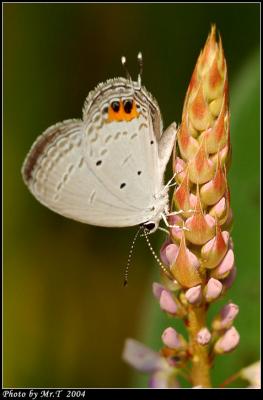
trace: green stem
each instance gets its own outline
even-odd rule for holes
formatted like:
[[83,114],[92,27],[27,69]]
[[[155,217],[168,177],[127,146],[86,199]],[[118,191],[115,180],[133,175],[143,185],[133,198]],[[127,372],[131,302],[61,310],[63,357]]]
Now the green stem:
[[211,387],[210,372],[210,364],[208,350],[208,346],[199,345],[196,339],[197,338],[197,334],[206,324],[206,316],[207,310],[205,305],[199,307],[191,306],[189,307],[188,320],[188,328],[190,339],[190,349],[192,356],[192,360],[191,379],[194,386],[201,386],[205,388]]

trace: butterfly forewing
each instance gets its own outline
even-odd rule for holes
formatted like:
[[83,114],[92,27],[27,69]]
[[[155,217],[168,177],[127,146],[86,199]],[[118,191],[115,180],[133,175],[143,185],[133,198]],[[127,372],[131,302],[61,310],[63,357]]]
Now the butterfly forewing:
[[[102,226],[132,226],[149,220],[154,213],[156,198],[162,187],[163,175],[160,171],[160,164],[158,154],[158,143],[161,133],[161,119],[158,106],[148,98],[148,92],[140,90],[134,90],[129,81],[121,78],[106,82],[90,94],[84,108],[83,120],[70,120],[59,123],[49,128],[36,140],[29,153],[23,166],[23,177],[33,195],[43,204],[54,211],[66,217],[90,224]],[[135,118],[117,120],[109,118],[109,108],[114,98],[122,102],[125,97],[133,99],[138,107]]]

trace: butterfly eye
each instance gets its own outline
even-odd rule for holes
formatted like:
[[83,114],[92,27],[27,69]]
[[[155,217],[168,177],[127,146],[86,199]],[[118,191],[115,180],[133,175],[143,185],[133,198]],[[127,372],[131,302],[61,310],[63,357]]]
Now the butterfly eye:
[[133,100],[127,99],[129,100],[125,100],[123,104],[124,104],[124,111],[129,114],[131,113],[133,106]]
[[112,108],[114,112],[118,112],[120,108],[120,102],[118,101],[113,101],[111,104],[111,108]]

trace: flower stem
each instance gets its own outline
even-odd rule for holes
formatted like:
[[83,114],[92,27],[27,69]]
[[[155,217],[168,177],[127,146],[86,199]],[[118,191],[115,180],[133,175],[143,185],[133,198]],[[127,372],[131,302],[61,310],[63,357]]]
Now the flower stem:
[[227,378],[221,385],[220,383],[220,388],[223,388],[234,381],[240,377],[240,371]]
[[199,330],[205,326],[206,315],[207,309],[205,305],[200,307],[192,306],[189,307],[188,322],[188,328],[190,339],[190,348],[192,355],[192,362],[191,377],[193,386],[201,386],[207,388],[211,387],[210,372],[210,366],[208,350],[208,346],[200,345],[196,340]]

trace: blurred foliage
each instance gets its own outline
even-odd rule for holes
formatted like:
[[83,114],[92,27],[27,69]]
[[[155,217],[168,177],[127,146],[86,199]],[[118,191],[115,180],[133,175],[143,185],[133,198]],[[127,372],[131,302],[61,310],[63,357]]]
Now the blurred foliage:
[[[232,122],[233,163],[231,170],[231,191],[235,222],[233,233],[238,270],[237,280],[229,295],[241,308],[236,325],[241,334],[241,345],[235,353],[218,359],[214,379],[215,383],[259,357],[259,57],[255,52],[259,46],[259,4],[50,4],[5,4],[3,8],[4,38],[4,236],[4,340],[4,387],[127,387],[145,384],[132,381],[132,370],[120,360],[125,337],[139,338],[159,349],[161,328],[170,323],[153,302],[151,292],[152,272],[158,280],[158,271],[144,242],[138,242],[134,255],[128,288],[122,289],[122,275],[134,229],[103,229],[77,223],[56,215],[39,204],[30,194],[22,181],[20,171],[25,155],[38,134],[55,122],[72,117],[79,117],[84,100],[90,90],[100,81],[123,74],[119,59],[124,53],[127,57],[129,70],[133,76],[137,74],[136,54],[141,49],[144,57],[144,84],[158,99],[166,127],[173,119],[179,122],[185,93],[196,59],[209,31],[211,22],[216,23],[221,33],[229,70]],[[156,248],[164,236],[159,232],[151,239]]]

